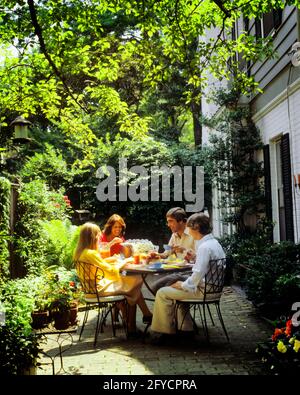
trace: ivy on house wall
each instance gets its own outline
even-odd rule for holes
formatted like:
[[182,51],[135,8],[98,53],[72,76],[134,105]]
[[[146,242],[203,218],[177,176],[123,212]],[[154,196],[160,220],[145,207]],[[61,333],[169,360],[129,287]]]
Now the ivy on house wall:
[[261,150],[263,146],[259,131],[251,120],[251,116],[248,108],[238,106],[238,95],[233,92],[226,92],[222,90],[215,95],[215,101],[222,109],[217,117],[210,119],[204,119],[204,123],[213,129],[210,139],[211,146],[208,152],[208,158],[210,165],[209,169],[214,187],[219,191],[219,198],[218,207],[223,209],[221,211],[223,215],[221,219],[226,223],[235,225],[236,231],[241,234],[249,232],[250,228],[248,223],[249,217],[256,217],[256,222],[264,210],[264,190],[262,182],[263,172],[263,165],[261,161],[257,160],[257,151]]
[[6,178],[0,176],[0,282],[9,276],[9,244],[8,246],[10,235],[9,225],[10,217],[10,201],[11,185],[10,181]]

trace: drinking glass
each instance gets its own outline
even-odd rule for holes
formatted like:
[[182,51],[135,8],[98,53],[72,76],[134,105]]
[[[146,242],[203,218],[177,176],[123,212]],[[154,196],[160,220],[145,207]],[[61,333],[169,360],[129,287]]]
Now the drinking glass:
[[105,258],[110,257],[110,247],[108,242],[101,242],[100,245],[100,254],[103,259]]

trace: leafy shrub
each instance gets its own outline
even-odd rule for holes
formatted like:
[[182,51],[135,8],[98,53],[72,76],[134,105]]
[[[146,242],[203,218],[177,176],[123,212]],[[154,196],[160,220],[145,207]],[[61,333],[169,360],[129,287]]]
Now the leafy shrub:
[[45,254],[47,262],[47,265],[61,265],[67,268],[73,267],[73,252],[77,244],[80,229],[76,226],[71,224],[70,220],[66,219],[62,221],[63,220],[57,220],[45,221],[41,222],[41,227],[44,231],[45,236],[47,243]]
[[246,273],[249,267],[249,260],[255,255],[261,256],[265,251],[266,245],[270,244],[270,236],[272,231],[273,225],[264,219],[259,222],[255,232],[250,232],[238,233],[220,238],[220,241],[226,253],[227,259],[233,270],[235,279],[237,281],[242,285],[245,285],[245,279]]
[[30,275],[22,279],[12,280],[6,282],[2,282],[0,286],[0,310],[5,310],[5,325],[0,326],[0,374],[5,375],[20,374],[22,370],[34,366],[38,366],[38,355],[41,350],[39,344],[39,339],[32,331],[31,323],[32,321],[31,314],[34,309],[39,307],[39,303],[41,299],[46,302],[48,307],[57,300],[57,293],[59,289],[68,289],[71,299],[80,299],[81,295],[78,278],[74,269],[69,271],[63,268],[52,267],[46,270],[39,276]]
[[31,333],[28,334],[24,333],[22,327],[12,328],[7,325],[0,327],[0,375],[14,375],[21,374],[23,370],[38,365],[37,360],[40,349],[39,344],[39,340],[35,334]]
[[32,333],[31,322],[31,313],[33,309],[36,290],[39,289],[40,279],[30,276],[24,279],[14,280],[3,283],[0,289],[1,294],[0,299],[1,305],[4,309],[5,313],[5,325],[0,326],[0,374],[20,374],[22,369],[37,365],[37,358],[40,350],[37,336]]
[[20,172],[23,182],[29,182],[35,179],[47,180],[46,181],[50,188],[58,190],[62,186],[68,186],[73,178],[72,171],[68,167],[60,152],[52,146],[46,142],[45,147],[45,151],[42,153],[35,153],[35,155],[29,158],[24,165]]
[[47,249],[47,240],[41,229],[40,221],[58,219],[62,220],[67,219],[68,211],[68,207],[63,197],[63,190],[57,192],[50,190],[46,183],[42,180],[37,179],[22,185],[20,192],[17,209],[18,219],[15,228],[15,246],[19,256],[22,261],[27,273],[40,274],[42,268],[47,265],[46,253]]
[[280,304],[283,306],[290,307],[292,303],[300,299],[300,245],[296,245],[291,242],[283,242],[265,247],[264,251],[260,253],[254,250],[251,257],[248,261],[249,269],[246,274],[246,291],[249,298],[257,304]]

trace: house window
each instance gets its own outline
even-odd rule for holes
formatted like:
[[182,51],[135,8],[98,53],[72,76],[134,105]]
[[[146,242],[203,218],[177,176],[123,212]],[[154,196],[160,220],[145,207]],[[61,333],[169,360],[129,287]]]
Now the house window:
[[256,37],[259,38],[264,38],[271,34],[272,32],[277,30],[280,26],[282,22],[282,11],[281,9],[279,10],[273,10],[263,15],[262,19],[255,19],[255,27]]

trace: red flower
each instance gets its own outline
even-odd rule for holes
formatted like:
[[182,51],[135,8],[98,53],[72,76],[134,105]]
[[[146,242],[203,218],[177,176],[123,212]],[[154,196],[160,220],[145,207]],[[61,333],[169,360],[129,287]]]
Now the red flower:
[[286,335],[290,337],[292,333],[292,320],[288,320],[286,323],[286,328],[284,332]]
[[66,194],[65,196],[64,194],[63,198],[66,204],[66,205],[70,207],[71,206],[71,202]]
[[277,338],[279,336],[284,333],[284,328],[276,328],[273,335],[272,334],[272,339],[274,342]]
[[75,287],[75,282],[74,281],[70,281],[70,284],[69,282],[70,287]]

